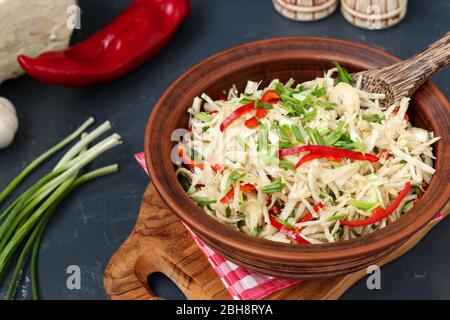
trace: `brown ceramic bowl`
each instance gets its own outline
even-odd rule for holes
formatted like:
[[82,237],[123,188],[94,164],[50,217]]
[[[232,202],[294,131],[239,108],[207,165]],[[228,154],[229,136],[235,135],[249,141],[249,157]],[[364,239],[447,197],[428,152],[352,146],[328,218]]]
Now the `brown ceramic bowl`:
[[148,122],[145,139],[145,150],[148,170],[155,187],[168,206],[210,247],[231,261],[268,275],[300,279],[319,278],[352,272],[366,267],[382,259],[428,223],[445,205],[449,199],[450,158],[449,147],[450,135],[449,130],[450,108],[448,102],[441,92],[430,82],[425,83],[416,94],[409,115],[414,125],[433,131],[443,139],[436,144],[435,151],[437,158],[435,165],[437,170],[427,191],[420,202],[406,215],[398,221],[375,233],[356,239],[339,243],[307,246],[284,244],[254,238],[229,228],[208,216],[186,196],[175,176],[175,168],[171,160],[171,151],[175,143],[171,141],[171,133],[178,128],[186,128],[188,117],[186,111],[194,97],[205,92],[214,97],[236,84],[241,91],[248,80],[264,80],[265,85],[276,77],[284,81],[292,77],[301,82],[323,75],[323,71],[332,67],[331,61],[335,59],[352,72],[384,66],[400,60],[385,52],[361,44],[335,39],[312,37],[285,37],[258,41],[239,46],[214,55],[187,71],[174,82],[159,100]]

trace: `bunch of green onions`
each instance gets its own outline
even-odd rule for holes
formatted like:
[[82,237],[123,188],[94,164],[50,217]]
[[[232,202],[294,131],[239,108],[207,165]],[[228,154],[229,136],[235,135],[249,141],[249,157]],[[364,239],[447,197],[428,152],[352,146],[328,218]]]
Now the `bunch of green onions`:
[[29,164],[0,194],[0,205],[31,172],[47,159],[80,137],[79,141],[71,147],[68,151],[60,160],[52,171],[40,179],[17,198],[0,214],[0,286],[9,267],[15,262],[16,266],[5,298],[12,299],[14,295],[19,278],[27,262],[31,257],[31,283],[33,299],[39,299],[39,293],[37,279],[37,260],[42,236],[49,221],[61,201],[77,187],[93,179],[117,172],[119,165],[112,165],[81,174],[82,169],[102,154],[116,146],[121,144],[121,137],[115,133],[92,146],[89,145],[106,132],[112,128],[110,122],[106,122],[91,132],[85,133],[86,129],[95,122],[91,117],[75,131],[63,140]]

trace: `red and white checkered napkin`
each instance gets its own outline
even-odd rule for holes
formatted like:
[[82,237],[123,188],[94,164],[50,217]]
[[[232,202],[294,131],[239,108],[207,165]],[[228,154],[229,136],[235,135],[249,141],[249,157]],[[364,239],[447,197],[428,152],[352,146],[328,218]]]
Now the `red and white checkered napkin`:
[[[256,300],[261,299],[274,292],[300,282],[299,280],[291,280],[271,277],[248,270],[224,259],[223,257],[216,253],[203,243],[201,239],[197,237],[187,225],[185,226],[224,284],[227,289],[235,300]],[[135,154],[135,158],[143,169],[147,172],[145,164],[145,157],[144,153]]]
[[[255,300],[260,299],[274,292],[300,282],[299,280],[291,280],[271,277],[257,273],[236,265],[232,262],[228,261],[205,245],[200,238],[197,237],[187,225],[185,226],[218,275],[224,283],[234,300]],[[145,164],[145,157],[144,153],[139,153],[134,156],[142,168],[148,173]],[[439,211],[430,223],[434,223],[443,219],[443,213]]]

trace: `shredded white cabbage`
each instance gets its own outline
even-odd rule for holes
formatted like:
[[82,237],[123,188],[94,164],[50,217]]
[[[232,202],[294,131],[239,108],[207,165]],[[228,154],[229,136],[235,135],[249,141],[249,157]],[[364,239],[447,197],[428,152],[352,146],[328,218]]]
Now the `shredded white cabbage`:
[[[426,187],[434,173],[432,144],[439,140],[432,132],[413,127],[405,117],[410,99],[404,98],[399,106],[393,105],[383,109],[380,102],[385,96],[359,90],[361,79],[357,79],[354,86],[344,82],[337,83],[332,77],[338,69],[330,69],[323,77],[297,85],[292,79],[284,85],[277,79],[273,80],[268,87],[260,90],[261,82],[249,81],[243,93],[239,93],[235,86],[230,90],[226,100],[214,100],[205,94],[196,98],[190,108],[189,133],[185,138],[182,145],[185,157],[177,174],[190,197],[205,209],[206,213],[223,223],[255,237],[286,243],[299,242],[293,234],[301,235],[308,243],[324,243],[348,240],[370,233],[395,221],[412,207],[412,203]],[[305,162],[295,170],[294,165],[309,152],[303,152],[278,158],[277,150],[298,146],[316,144],[378,156],[379,161],[355,160],[343,157],[324,157]],[[397,209],[387,218],[370,225],[353,227],[343,225],[342,220],[357,221],[371,217],[376,208],[386,208],[392,204],[408,181],[413,187]],[[222,131],[221,127],[233,112],[252,101],[266,109],[266,114],[257,120],[260,124],[251,128],[244,123],[255,115],[256,109],[241,115]],[[281,100],[260,102],[268,91],[275,91]]]

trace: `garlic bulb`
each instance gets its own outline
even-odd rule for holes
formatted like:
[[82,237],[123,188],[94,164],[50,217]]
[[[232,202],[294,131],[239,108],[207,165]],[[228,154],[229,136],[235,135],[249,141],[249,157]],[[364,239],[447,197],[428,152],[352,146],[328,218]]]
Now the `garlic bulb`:
[[12,103],[8,100],[4,98],[0,97],[0,149],[6,148],[11,144],[18,129],[18,125],[19,125],[17,116],[16,111]]

